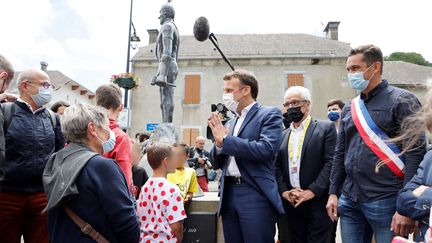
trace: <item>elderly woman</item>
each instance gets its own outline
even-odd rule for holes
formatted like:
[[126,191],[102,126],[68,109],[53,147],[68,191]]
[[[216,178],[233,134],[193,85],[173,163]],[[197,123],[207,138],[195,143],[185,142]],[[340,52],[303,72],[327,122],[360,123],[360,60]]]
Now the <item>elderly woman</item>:
[[126,183],[124,175],[114,160],[105,158],[100,155],[111,151],[115,144],[115,136],[109,128],[108,112],[104,108],[83,104],[77,104],[66,109],[61,124],[65,138],[70,142],[69,146],[59,151],[50,158],[45,168],[43,175],[44,188],[48,199],[46,210],[48,214],[48,223],[51,242],[81,242],[138,242],[140,236],[139,225],[132,201]]

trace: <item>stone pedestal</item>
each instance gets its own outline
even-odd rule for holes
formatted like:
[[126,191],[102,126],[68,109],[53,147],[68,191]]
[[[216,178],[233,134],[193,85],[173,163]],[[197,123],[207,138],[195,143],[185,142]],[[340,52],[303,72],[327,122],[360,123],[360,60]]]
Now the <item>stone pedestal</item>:
[[174,144],[178,141],[178,137],[175,130],[173,123],[162,123],[158,125],[153,134],[149,139],[149,143],[153,141],[159,141],[166,142],[170,144]]

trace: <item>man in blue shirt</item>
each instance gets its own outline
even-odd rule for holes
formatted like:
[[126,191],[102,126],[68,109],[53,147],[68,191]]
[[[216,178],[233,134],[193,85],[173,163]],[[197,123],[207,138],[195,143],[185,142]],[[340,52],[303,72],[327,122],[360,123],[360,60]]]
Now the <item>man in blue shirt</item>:
[[[420,141],[419,146],[404,153],[404,176],[400,177],[394,174],[387,165],[377,166],[381,160],[364,141],[354,123],[351,111],[352,105],[349,101],[343,109],[330,180],[330,194],[327,205],[327,212],[332,220],[336,220],[340,215],[342,241],[351,243],[362,242],[371,242],[373,233],[377,242],[391,242],[394,235],[406,236],[414,231],[414,221],[396,213],[396,197],[399,191],[414,175],[418,166],[422,159],[425,152],[424,139]],[[348,73],[348,81],[351,87],[360,93],[360,98],[364,103],[367,110],[375,124],[391,139],[398,135],[400,126],[404,118],[411,115],[420,109],[421,105],[416,96],[409,91],[390,86],[386,80],[382,80],[383,58],[381,50],[373,44],[359,47],[350,51],[346,66]],[[397,144],[398,148],[403,150],[403,144]],[[337,195],[341,192],[341,196],[338,201]]]

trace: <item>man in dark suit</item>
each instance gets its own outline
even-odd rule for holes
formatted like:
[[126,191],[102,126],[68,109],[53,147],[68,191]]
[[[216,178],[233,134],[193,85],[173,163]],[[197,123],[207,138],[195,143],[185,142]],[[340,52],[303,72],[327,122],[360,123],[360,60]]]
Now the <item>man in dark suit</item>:
[[224,92],[223,99],[226,107],[238,115],[227,123],[225,128],[216,113],[212,113],[208,123],[216,141],[210,155],[215,169],[222,168],[220,191],[220,207],[218,213],[222,218],[225,242],[230,243],[239,243],[246,242],[263,243],[274,242],[276,217],[283,212],[283,206],[277,190],[277,183],[275,177],[275,169],[274,162],[279,145],[282,132],[282,116],[280,110],[276,108],[261,106],[256,100],[258,93],[258,83],[255,77],[247,71],[237,70],[224,76]]
[[[300,86],[294,86],[287,89],[284,99],[284,107],[288,109],[284,117],[291,121],[291,125],[283,132],[282,141],[276,160],[276,172],[279,192],[282,198],[286,214],[285,220],[288,226],[287,232],[293,243],[315,243],[320,242],[325,243],[329,242],[332,228],[332,223],[327,214],[326,209],[329,187],[329,180],[336,139],[336,128],[332,122],[312,119],[310,115],[311,100],[309,90]],[[282,239],[283,243],[289,240]]]

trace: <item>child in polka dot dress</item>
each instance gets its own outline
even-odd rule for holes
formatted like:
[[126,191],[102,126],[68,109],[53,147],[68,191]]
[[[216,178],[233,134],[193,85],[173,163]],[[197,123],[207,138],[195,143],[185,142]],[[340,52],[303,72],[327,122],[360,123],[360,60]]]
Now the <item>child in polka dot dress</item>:
[[142,189],[139,197],[137,210],[139,216],[141,232],[140,243],[155,242],[181,242],[183,235],[183,229],[182,220],[186,218],[186,215],[183,204],[183,200],[177,187],[166,179],[166,174],[176,170],[173,161],[173,147],[166,143],[160,142],[153,142],[147,146],[147,155],[149,163],[153,170],[153,175],[145,184]]

